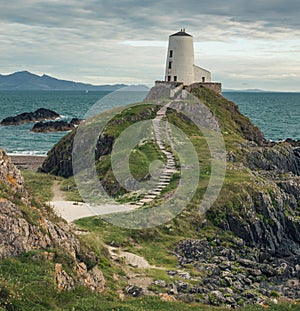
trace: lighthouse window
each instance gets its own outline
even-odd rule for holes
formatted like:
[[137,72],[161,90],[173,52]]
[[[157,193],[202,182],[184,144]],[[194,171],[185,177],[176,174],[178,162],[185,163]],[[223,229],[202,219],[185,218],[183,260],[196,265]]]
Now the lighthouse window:
[[168,82],[172,81],[171,80],[171,76],[168,76]]
[[174,76],[174,80],[176,83],[177,79],[177,76]]
[[172,62],[170,60],[168,67],[170,70],[172,67]]
[[173,50],[170,50],[169,57],[172,58],[173,56]]

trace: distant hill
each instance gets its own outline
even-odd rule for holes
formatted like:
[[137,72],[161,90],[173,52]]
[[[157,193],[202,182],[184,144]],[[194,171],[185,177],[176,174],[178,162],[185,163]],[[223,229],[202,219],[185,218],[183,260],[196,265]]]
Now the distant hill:
[[17,72],[7,75],[0,75],[0,90],[54,90],[93,91],[114,91],[121,88],[127,86],[123,84],[107,85],[94,85],[71,81],[57,79],[53,77],[49,76],[45,74],[41,76],[31,73],[27,71],[20,71],[22,72]]
[[267,91],[259,89],[244,89],[240,90],[232,89],[223,89],[223,92],[241,92],[256,93],[266,92],[270,92],[271,91]]

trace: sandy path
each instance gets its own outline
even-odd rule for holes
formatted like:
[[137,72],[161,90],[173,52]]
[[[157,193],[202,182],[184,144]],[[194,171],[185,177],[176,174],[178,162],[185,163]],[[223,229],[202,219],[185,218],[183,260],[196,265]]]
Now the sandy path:
[[56,214],[63,218],[70,223],[77,219],[94,216],[129,211],[133,209],[132,205],[124,205],[104,203],[100,205],[95,206],[88,203],[81,202],[67,201],[65,198],[65,194],[60,188],[60,181],[55,180],[53,184],[52,190],[54,194],[54,196],[50,204],[53,208]]
[[112,213],[116,213],[130,211],[133,209],[132,206],[126,205],[109,204],[107,203],[95,206],[88,203],[61,200],[59,201],[53,201],[49,202],[52,207],[56,213],[70,223],[77,219],[94,216],[103,215],[107,215]]

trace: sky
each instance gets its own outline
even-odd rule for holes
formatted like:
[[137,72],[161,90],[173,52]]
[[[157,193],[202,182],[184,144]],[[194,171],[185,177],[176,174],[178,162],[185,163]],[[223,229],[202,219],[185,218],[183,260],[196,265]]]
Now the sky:
[[187,0],[183,1],[173,0],[148,1],[142,0],[52,0],[48,1],[38,0],[0,0],[0,74],[7,74],[17,71],[26,70],[40,75],[44,73],[58,78],[96,84],[113,84],[117,83],[136,84],[152,84],[156,80],[163,80],[167,52],[168,36],[183,28],[195,37],[195,64],[211,71],[213,80],[222,83],[224,88],[235,89],[248,89],[255,88],[278,91],[300,91],[300,0],[212,0]]

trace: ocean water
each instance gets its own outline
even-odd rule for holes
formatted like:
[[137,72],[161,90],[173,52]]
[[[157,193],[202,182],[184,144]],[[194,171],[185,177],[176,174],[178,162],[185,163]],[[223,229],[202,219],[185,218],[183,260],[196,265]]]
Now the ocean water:
[[260,93],[234,92],[225,92],[223,96],[237,104],[239,107],[241,112],[249,117],[251,121],[263,131],[267,139],[277,141],[283,140],[290,138],[297,140],[300,140],[300,128],[299,124],[300,120],[300,93],[270,93],[266,92]]
[[[21,113],[34,111],[39,108],[47,108],[55,111],[61,115],[62,119],[69,121],[74,117],[80,118],[84,118],[86,114],[91,115],[119,106],[121,106],[141,101],[145,98],[147,92],[143,91],[136,91],[128,89],[123,90],[111,93],[100,91],[87,92],[77,91],[0,91],[0,120],[6,117],[16,115]],[[29,131],[33,127],[33,123],[5,126],[0,126],[0,145],[8,154],[20,154],[45,155],[67,132],[40,133],[36,133]]]
[[[111,108],[141,101],[145,98],[147,92],[141,91],[124,90],[116,92],[94,92],[66,91],[0,91],[0,119],[25,112],[33,111],[41,107],[51,109],[59,113],[62,117],[62,119],[69,120],[74,117],[83,118],[86,114],[91,115]],[[300,130],[299,126],[300,114],[300,93],[255,93],[229,92],[222,95],[239,105],[240,111],[249,117],[253,123],[260,127],[265,134],[267,139],[276,140],[283,140],[287,138],[300,139]],[[30,131],[33,125],[33,123],[14,126],[0,126],[0,146],[7,152],[13,154],[27,154],[44,155],[67,133],[35,133]]]

